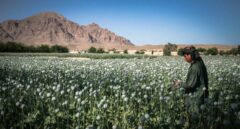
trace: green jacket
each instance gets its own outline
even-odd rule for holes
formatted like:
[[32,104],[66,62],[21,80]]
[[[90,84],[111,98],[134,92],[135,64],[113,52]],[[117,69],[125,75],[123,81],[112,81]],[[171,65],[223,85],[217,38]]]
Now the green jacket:
[[207,70],[205,65],[202,59],[200,57],[198,60],[194,61],[189,68],[187,76],[186,82],[182,84],[182,86],[185,90],[185,93],[190,93],[195,94],[199,97],[204,97],[204,98],[208,96],[208,79]]

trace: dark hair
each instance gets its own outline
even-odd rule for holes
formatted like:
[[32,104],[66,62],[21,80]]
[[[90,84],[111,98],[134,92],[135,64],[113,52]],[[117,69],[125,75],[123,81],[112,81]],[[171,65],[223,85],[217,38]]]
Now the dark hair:
[[182,54],[184,55],[185,54],[189,55],[190,54],[193,60],[196,60],[201,58],[199,53],[194,46],[187,46],[189,47],[185,47],[183,50]]

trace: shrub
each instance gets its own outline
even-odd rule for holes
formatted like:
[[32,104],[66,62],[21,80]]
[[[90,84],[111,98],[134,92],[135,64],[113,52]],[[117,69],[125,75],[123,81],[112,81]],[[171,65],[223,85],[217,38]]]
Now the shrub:
[[37,48],[37,52],[50,52],[50,47],[47,45],[41,45],[41,46]]
[[22,43],[10,42],[6,42],[8,43],[0,43],[0,52],[58,52],[62,53],[63,52],[67,52],[69,51],[67,47],[64,47],[59,45],[55,45],[51,47],[50,47],[47,45],[43,45],[35,47],[33,46],[27,46]]
[[207,51],[205,48],[197,48],[198,53],[199,52],[203,52],[203,53]]
[[69,52],[68,48],[58,45],[53,45],[55,46],[52,46],[50,51],[53,52],[60,52],[64,53],[65,52]]
[[218,53],[218,49],[215,47],[211,48],[210,48],[206,51],[206,55],[217,55]]
[[238,45],[238,54],[240,54],[240,45]]
[[135,54],[144,54],[146,52],[143,50],[139,50],[141,51],[136,51]]
[[128,54],[128,50],[126,49],[122,52],[124,52],[124,54]]
[[90,47],[88,50],[89,53],[96,53],[97,51],[98,50],[94,47]]
[[163,55],[167,56],[171,56],[171,51],[177,51],[177,45],[175,44],[169,43],[165,45],[163,51]]
[[219,54],[222,55],[226,54],[222,49],[221,51],[220,49]]
[[228,52],[232,55],[237,55],[238,53],[238,48],[233,48]]
[[96,53],[105,53],[104,49],[102,48],[100,48],[96,50]]

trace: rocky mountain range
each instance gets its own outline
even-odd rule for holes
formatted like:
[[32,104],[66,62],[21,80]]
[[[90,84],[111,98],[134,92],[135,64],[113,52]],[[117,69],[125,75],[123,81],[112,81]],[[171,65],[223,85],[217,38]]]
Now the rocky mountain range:
[[101,28],[100,26],[94,23],[87,25],[79,25],[67,19],[63,16],[53,12],[45,12],[47,13],[42,13],[32,16],[26,18],[21,20],[10,20],[0,23],[0,42],[6,42],[10,41],[23,43],[26,45],[32,45],[37,46],[42,44],[53,45],[57,44],[58,45],[67,46],[71,50],[82,50],[87,49],[91,46],[97,47],[101,47],[107,49],[115,48],[118,49],[125,49],[134,46],[129,40],[123,37],[119,36],[112,32],[106,29]]

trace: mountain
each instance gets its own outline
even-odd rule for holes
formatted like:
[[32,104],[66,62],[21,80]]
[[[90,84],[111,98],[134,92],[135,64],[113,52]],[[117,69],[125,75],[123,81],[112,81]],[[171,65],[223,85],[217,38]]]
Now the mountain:
[[53,45],[57,44],[58,45],[66,46],[72,50],[82,50],[87,49],[91,46],[97,47],[101,47],[107,49],[115,48],[118,49],[123,49],[134,46],[129,40],[123,37],[119,36],[112,32],[106,29],[101,28],[100,26],[95,23],[90,24],[85,26],[86,25],[79,25],[67,19],[63,16],[53,12],[47,12],[45,13],[40,13],[36,15],[28,17],[22,20],[10,20],[0,23],[0,41],[5,42],[11,41],[24,43],[26,45],[32,45],[37,46],[42,44]]

